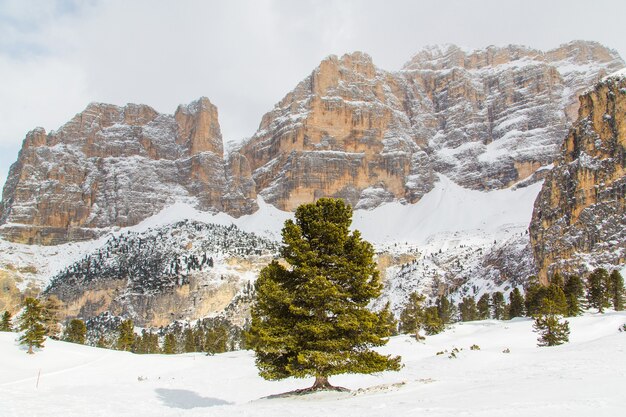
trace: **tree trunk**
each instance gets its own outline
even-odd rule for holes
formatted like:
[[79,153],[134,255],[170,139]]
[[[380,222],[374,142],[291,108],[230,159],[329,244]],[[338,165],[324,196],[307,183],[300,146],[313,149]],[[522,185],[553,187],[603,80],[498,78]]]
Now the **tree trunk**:
[[321,376],[317,375],[314,383],[311,389],[314,390],[333,389],[334,387],[329,383],[328,379],[329,378],[325,376]]
[[34,352],[32,348],[32,345],[29,345],[29,348],[27,352],[29,354],[34,354]]

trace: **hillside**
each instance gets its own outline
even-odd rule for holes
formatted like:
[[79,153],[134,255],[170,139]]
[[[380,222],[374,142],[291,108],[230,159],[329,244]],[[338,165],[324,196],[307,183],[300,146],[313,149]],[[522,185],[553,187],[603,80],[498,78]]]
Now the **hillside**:
[[[210,356],[199,354],[169,355],[137,355],[47,340],[45,349],[30,357],[13,342],[17,334],[0,332],[0,401],[4,417],[64,415],[68,417],[117,416],[318,416],[322,415],[335,416],[425,415],[437,417],[462,415],[527,417],[531,415],[560,417],[593,416],[604,417],[621,415],[623,411],[626,335],[617,331],[626,321],[626,313],[610,312],[604,315],[589,314],[571,319],[571,342],[560,347],[536,348],[536,335],[531,330],[531,319],[458,323],[443,333],[427,338],[424,344],[403,336],[393,338],[381,351],[401,355],[405,366],[401,371],[372,375],[344,375],[333,378],[331,382],[352,389],[352,393],[319,393],[312,396],[268,399],[263,397],[311,385],[312,381],[290,379],[277,382],[266,382],[258,376],[251,351],[240,351]],[[454,347],[461,349],[456,358],[447,357]],[[469,349],[473,343],[481,347],[477,352]],[[437,355],[440,350],[448,354]]]

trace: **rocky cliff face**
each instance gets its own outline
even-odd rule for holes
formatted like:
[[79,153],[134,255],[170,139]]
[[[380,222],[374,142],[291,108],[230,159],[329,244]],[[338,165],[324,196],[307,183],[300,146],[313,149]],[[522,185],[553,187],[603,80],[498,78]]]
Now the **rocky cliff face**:
[[391,200],[415,202],[431,189],[437,172],[444,174],[465,187],[486,190],[502,188],[528,178],[528,184],[541,178],[535,174],[539,168],[552,163],[577,107],[577,97],[580,92],[607,74],[623,67],[624,63],[615,52],[593,42],[573,42],[547,52],[516,46],[467,52],[455,46],[429,48],[416,55],[399,72],[391,73],[375,67],[370,57],[360,53],[328,58],[268,113],[264,116],[258,131],[240,150],[250,164],[257,191],[269,202],[288,210],[323,196],[342,197],[358,208],[370,208]]
[[626,262],[626,78],[616,75],[605,79],[581,97],[578,119],[568,134],[554,168],[547,177],[535,204],[530,230],[532,247],[537,263],[540,279],[545,282],[554,272],[569,273],[581,273],[598,266],[618,265]]
[[17,161],[11,168],[0,208],[0,223],[7,223],[2,229],[2,235],[11,240],[30,243],[52,244],[70,240],[81,240],[98,236],[100,228],[133,225],[177,200],[191,201],[201,210],[228,211],[236,216],[254,209],[254,189],[250,185],[249,170],[242,169],[240,164],[224,162],[223,146],[216,107],[204,97],[186,106],[179,106],[174,116],[160,114],[148,106],[130,104],[124,107],[93,103],[57,131],[47,133],[42,129],[35,129],[27,135]]

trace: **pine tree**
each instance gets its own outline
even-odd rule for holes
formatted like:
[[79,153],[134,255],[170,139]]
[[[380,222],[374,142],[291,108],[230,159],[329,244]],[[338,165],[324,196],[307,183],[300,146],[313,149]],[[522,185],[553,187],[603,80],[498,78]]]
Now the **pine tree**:
[[176,340],[175,336],[171,333],[167,333],[165,336],[164,340],[163,353],[168,354],[175,354],[177,349],[176,348]]
[[24,310],[19,319],[19,325],[18,329],[25,332],[20,338],[20,344],[27,345],[29,354],[34,354],[33,347],[42,348],[45,340],[45,330],[43,313],[43,309],[39,300],[29,297],[24,300]]
[[135,337],[133,321],[129,319],[123,321],[120,325],[118,331],[119,333],[116,345],[118,350],[131,351],[135,342]]
[[84,344],[86,339],[86,331],[87,331],[85,323],[79,319],[72,319],[69,323],[65,331],[64,340],[73,343]]
[[598,268],[590,274],[587,280],[587,300],[590,308],[597,308],[599,313],[603,313],[604,309],[610,306],[609,299],[609,274],[604,268]]
[[211,355],[213,354],[225,352],[228,350],[228,346],[229,338],[228,329],[222,325],[217,326],[208,330],[206,334],[206,338],[205,349],[207,353]]
[[191,328],[187,328],[184,332],[184,352],[195,352],[196,348],[194,334],[193,330]]
[[283,242],[281,253],[289,268],[275,261],[263,269],[255,284],[257,297],[252,309],[252,321],[247,340],[256,353],[256,363],[262,377],[272,380],[282,379],[292,376],[300,378],[314,376],[316,380],[311,390],[332,388],[328,381],[329,376],[346,373],[369,373],[400,369],[400,358],[381,355],[369,348],[384,345],[390,332],[385,312],[375,313],[366,308],[370,301],[379,296],[382,290],[371,244],[362,240],[359,231],[349,232],[352,210],[342,200],[323,198],[314,203],[302,205],[295,212],[295,222],[289,219],[282,230]]
[[9,311],[5,311],[2,316],[1,320],[0,321],[0,331],[10,332],[13,331],[12,322],[11,323],[12,317],[12,316],[10,312]]
[[455,310],[452,304],[446,296],[442,295],[437,300],[436,307],[437,305],[437,313],[439,318],[444,325],[452,323],[453,319],[455,315]]
[[613,270],[609,278],[609,297],[615,311],[620,311],[624,309],[624,295],[625,291],[624,286],[624,280],[622,276],[618,270]]
[[542,301],[546,295],[547,287],[542,285],[535,281],[536,277],[529,277],[529,284],[526,289],[525,294],[525,303],[526,313],[528,317],[538,315],[541,308]]
[[462,321],[473,321],[477,319],[478,313],[475,301],[473,297],[469,296],[468,297],[464,297],[462,301],[459,305],[460,316]]
[[490,297],[488,293],[484,293],[480,298],[477,304],[478,315],[478,319],[480,320],[484,320],[489,319],[491,315],[490,312]]
[[566,298],[567,304],[567,316],[571,317],[580,315],[582,311],[582,307],[580,301],[581,298],[584,294],[584,286],[579,276],[575,275],[570,275],[567,279],[564,286],[563,290]]
[[44,323],[46,334],[49,337],[53,339],[58,339],[60,331],[60,326],[61,312],[63,308],[63,304],[56,295],[52,295],[46,299],[42,306],[42,310],[44,319]]
[[395,319],[394,315],[391,311],[391,305],[389,301],[385,304],[383,311],[387,311],[388,312],[386,322],[387,327],[390,329],[390,335],[394,336],[399,334],[398,329],[399,325],[398,320]]
[[524,314],[524,299],[519,289],[515,287],[509,296],[510,302],[508,312],[508,318],[511,319],[517,317],[522,317]]
[[418,341],[424,338],[418,333],[423,326],[424,310],[422,305],[425,300],[424,296],[415,292],[414,292],[409,295],[409,299],[402,310],[400,317],[400,332],[413,334]]
[[545,288],[540,305],[539,314],[546,314],[551,313],[564,316],[568,314],[568,303],[564,292],[560,286],[554,283],[552,283]]
[[492,294],[492,302],[494,315],[494,319],[499,320],[504,319],[505,307],[505,302],[503,294],[498,291]]
[[544,313],[537,315],[534,322],[533,327],[534,331],[539,332],[538,346],[553,346],[562,344],[569,341],[569,335],[570,331],[568,321],[561,322],[558,312],[559,308],[552,300],[547,299],[543,304]]
[[429,306],[424,311],[424,320],[423,327],[427,335],[434,335],[439,333],[443,331],[445,327],[444,323],[439,316],[439,309],[435,306]]

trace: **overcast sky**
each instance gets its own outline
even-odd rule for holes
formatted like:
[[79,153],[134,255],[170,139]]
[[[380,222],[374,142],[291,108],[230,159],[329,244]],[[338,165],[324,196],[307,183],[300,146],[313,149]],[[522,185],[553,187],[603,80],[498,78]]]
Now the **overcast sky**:
[[376,65],[387,70],[397,70],[425,45],[452,43],[471,48],[481,48],[490,45],[522,44],[545,50],[575,39],[595,40],[615,49],[626,58],[626,1],[470,0],[448,1],[441,0],[327,1],[300,0],[200,1],[114,0],[0,0],[0,184],[4,183],[10,164],[14,162],[25,134],[36,126],[55,130],[94,100],[121,105],[131,102],[149,104],[160,112],[173,113],[177,105],[206,95],[218,108],[224,141],[240,140],[253,134],[264,114],[328,55],[361,50],[371,55]]

